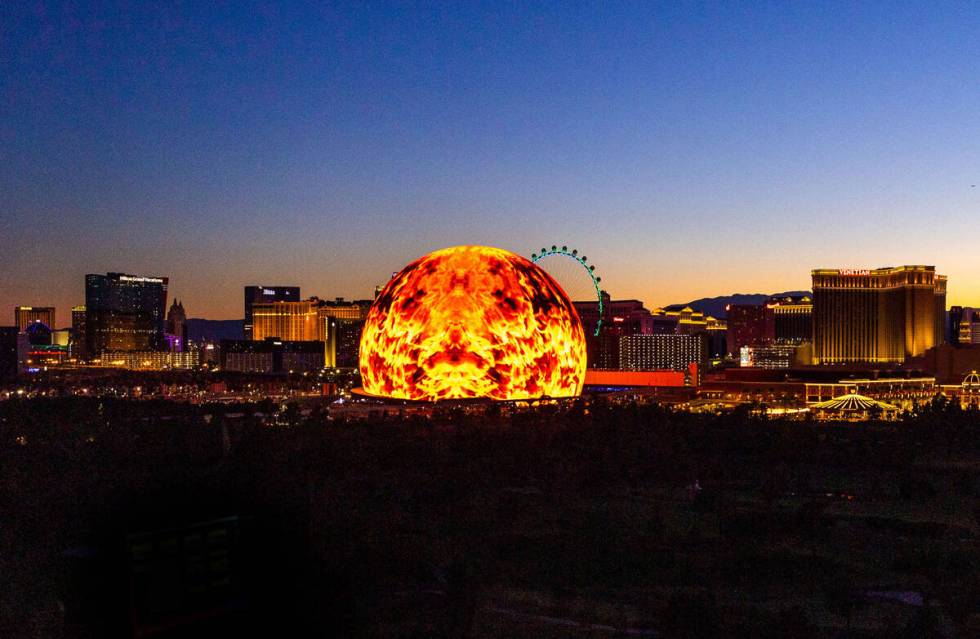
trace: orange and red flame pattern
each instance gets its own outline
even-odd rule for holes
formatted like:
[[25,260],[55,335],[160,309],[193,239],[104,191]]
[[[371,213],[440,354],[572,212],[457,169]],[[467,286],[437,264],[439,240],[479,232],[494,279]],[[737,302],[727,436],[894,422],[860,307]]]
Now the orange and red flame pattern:
[[384,287],[368,313],[360,344],[360,370],[365,393],[392,398],[429,401],[459,398],[523,399],[580,395],[586,371],[586,350],[583,326],[568,296],[544,270],[523,257],[497,248],[462,246],[438,250],[409,264]]

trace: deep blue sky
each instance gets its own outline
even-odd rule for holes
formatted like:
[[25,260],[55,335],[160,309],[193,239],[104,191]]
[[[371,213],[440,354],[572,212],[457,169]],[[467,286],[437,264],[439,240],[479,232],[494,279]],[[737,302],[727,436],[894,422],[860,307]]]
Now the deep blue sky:
[[0,14],[0,313],[17,303],[55,304],[65,325],[68,305],[83,302],[83,273],[112,270],[167,275],[191,316],[240,317],[243,284],[300,284],[307,295],[365,297],[394,270],[431,249],[462,243],[491,244],[526,254],[541,246],[568,243],[590,254],[614,297],[639,297],[652,306],[718,294],[807,288],[810,268],[927,263],[950,275],[950,303],[980,304],[980,257],[977,223],[980,201],[980,11],[975,3],[499,3],[447,5],[290,3],[286,7],[238,2],[49,3],[4,2]]

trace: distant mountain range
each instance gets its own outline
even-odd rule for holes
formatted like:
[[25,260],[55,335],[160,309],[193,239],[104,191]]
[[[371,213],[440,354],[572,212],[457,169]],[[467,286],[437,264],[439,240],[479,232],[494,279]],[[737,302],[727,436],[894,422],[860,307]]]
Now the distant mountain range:
[[735,294],[710,298],[703,298],[689,302],[685,305],[721,320],[727,317],[726,307],[731,304],[761,304],[771,297],[804,296],[812,295],[811,291],[787,291],[782,293],[764,294]]
[[244,338],[244,320],[213,320],[193,318],[187,320],[187,332],[189,341],[216,341],[222,339],[236,339],[240,340]]

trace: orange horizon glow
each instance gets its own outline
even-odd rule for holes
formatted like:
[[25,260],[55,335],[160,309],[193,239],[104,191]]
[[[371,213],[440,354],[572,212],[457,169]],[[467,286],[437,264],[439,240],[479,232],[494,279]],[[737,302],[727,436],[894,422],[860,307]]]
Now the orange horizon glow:
[[[802,253],[791,258],[777,254],[763,260],[734,254],[714,263],[691,257],[657,254],[645,259],[634,255],[618,256],[613,250],[590,247],[587,254],[597,263],[597,271],[602,277],[602,285],[614,299],[639,299],[649,309],[701,299],[737,294],[771,294],[792,290],[810,290],[812,269],[824,267],[873,268],[915,263],[934,264],[938,272],[948,277],[946,306],[980,306],[980,279],[973,274],[980,272],[980,257],[943,255],[941,260],[932,255],[900,255],[858,256],[836,253],[829,255]],[[296,255],[297,262],[260,266],[227,261],[200,272],[180,263],[128,263],[122,270],[135,273],[164,273],[170,278],[168,299],[181,298],[189,317],[216,320],[242,320],[242,286],[259,282],[301,286],[304,298],[314,294],[328,300],[341,295],[349,300],[371,298],[375,286],[415,255],[426,252],[427,245],[402,254],[387,252],[354,270],[323,269],[303,255]],[[72,273],[57,272],[53,283],[36,278],[22,283],[11,281],[0,287],[0,311],[7,319],[0,318],[0,325],[11,324],[15,305],[56,306],[59,328],[68,327],[71,306],[85,304],[83,273],[110,270],[96,267]],[[527,256],[540,242],[525,242]],[[575,239],[580,247],[588,247],[588,241]],[[509,248],[522,250],[516,242]]]
[[460,246],[435,251],[409,264],[385,286],[368,313],[360,344],[360,368],[364,392],[372,395],[411,400],[486,398],[500,400],[579,396],[584,384],[586,364],[585,336],[581,321],[564,291],[544,270],[520,256],[501,249],[477,246]]

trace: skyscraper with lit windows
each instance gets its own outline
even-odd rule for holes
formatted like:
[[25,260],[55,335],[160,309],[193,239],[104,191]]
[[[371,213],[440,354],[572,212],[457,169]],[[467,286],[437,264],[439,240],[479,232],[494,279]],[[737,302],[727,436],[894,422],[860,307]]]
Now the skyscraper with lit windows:
[[952,306],[949,310],[949,322],[948,341],[954,345],[963,345],[980,344],[980,309],[970,307]]
[[99,357],[103,351],[145,351],[164,350],[164,326],[167,296],[168,278],[142,276],[119,273],[107,273],[106,275],[92,274],[86,275],[85,333],[86,343],[86,352],[89,357]]
[[357,368],[359,360],[358,353],[361,334],[372,300],[347,301],[341,298],[330,301],[321,301],[318,310],[320,328],[321,332],[318,338],[324,342],[324,365],[329,368]]
[[40,323],[50,330],[54,330],[57,328],[55,324],[55,307],[17,306],[15,309],[15,324],[18,328],[19,332],[25,332],[31,324]]
[[933,266],[913,265],[873,269],[817,269],[812,271],[813,295],[813,361],[817,364],[900,364],[908,358],[921,355],[928,349],[943,342],[946,289],[946,277],[936,273]]
[[283,301],[256,303],[252,305],[252,341],[258,341],[273,338],[284,341],[322,341],[322,333],[317,308],[320,302],[316,297],[308,300],[296,301]]
[[254,337],[253,315],[255,304],[266,304],[274,302],[300,302],[300,286],[267,286],[255,285],[244,287],[244,340],[261,339]]
[[86,308],[82,305],[77,306],[73,306],[71,310],[72,326],[70,348],[72,356],[77,359],[84,359],[87,357],[86,342]]
[[370,300],[347,301],[340,297],[330,301],[312,297],[306,300],[253,303],[252,308],[252,341],[260,341],[272,338],[282,341],[322,342],[324,346],[324,362],[327,367],[356,368],[358,360],[358,349],[361,331],[371,304]]
[[771,311],[773,318],[773,325],[774,341],[781,344],[797,344],[811,341],[813,332],[812,319],[813,304],[812,299],[808,296],[791,297],[772,297],[766,304],[767,309]]

